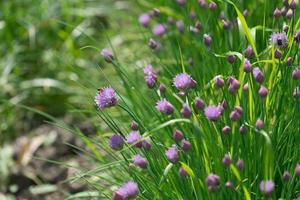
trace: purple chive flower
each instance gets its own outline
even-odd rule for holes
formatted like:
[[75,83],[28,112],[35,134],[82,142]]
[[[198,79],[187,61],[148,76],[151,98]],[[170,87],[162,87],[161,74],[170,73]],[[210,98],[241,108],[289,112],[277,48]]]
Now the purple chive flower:
[[229,154],[225,154],[222,160],[222,162],[226,167],[230,166],[232,160],[231,159],[230,155]]
[[285,171],[282,176],[282,180],[285,182],[288,182],[290,180],[291,176],[289,172],[287,171]]
[[169,115],[173,113],[174,112],[174,108],[172,104],[165,99],[163,99],[159,101],[156,104],[156,109],[160,112],[164,114]]
[[296,1],[294,0],[292,0],[289,6],[291,8],[289,9],[295,10],[297,6]]
[[187,104],[183,104],[183,106],[181,110],[181,115],[185,118],[190,118],[192,114],[192,112],[188,105]]
[[232,181],[229,181],[225,183],[225,187],[229,189],[232,189],[233,188],[233,184]]
[[252,73],[255,79],[258,83],[262,83],[264,80],[264,75],[262,71],[257,67],[253,69]]
[[106,87],[98,90],[98,93],[95,98],[95,102],[97,106],[101,109],[103,109],[115,106],[118,104],[118,99],[115,90],[111,87]]
[[255,124],[255,127],[259,130],[263,129],[264,125],[264,121],[263,123],[262,119],[258,118]]
[[295,34],[294,39],[296,42],[296,43],[300,43],[300,29],[298,29]]
[[248,58],[252,58],[254,55],[254,51],[252,47],[250,46],[248,46],[245,51],[245,56]]
[[244,72],[249,73],[252,71],[252,65],[248,59],[246,58],[244,62]]
[[227,57],[227,61],[231,64],[233,64],[236,60],[236,59],[235,55],[228,55]]
[[188,152],[191,146],[191,143],[187,140],[182,140],[181,146],[183,151],[187,152],[187,150]]
[[162,24],[158,24],[154,26],[152,30],[153,34],[157,36],[163,36],[164,35],[166,31],[166,27]]
[[288,6],[289,4],[288,0],[282,0],[283,5]]
[[242,124],[239,129],[240,134],[243,135],[247,133],[247,127],[243,124]]
[[225,100],[223,100],[221,104],[224,109],[227,109],[228,107],[228,102]]
[[284,6],[283,6],[280,11],[282,16],[284,16],[282,17],[286,16],[287,10],[288,9]]
[[148,165],[148,163],[146,159],[141,156],[141,155],[138,154],[134,156],[133,159],[133,163],[137,166],[143,169],[146,169]]
[[152,66],[153,65],[148,64],[150,65],[147,65],[144,69],[144,79],[147,84],[148,87],[150,88],[154,88],[155,85],[157,81],[157,75],[155,71]]
[[269,180],[265,181],[261,181],[260,186],[259,184],[259,188],[261,192],[262,193],[267,197],[267,198],[271,196],[275,186],[273,181]]
[[195,27],[191,26],[190,25],[189,30],[190,32],[194,34],[195,34],[199,33],[199,29]]
[[266,97],[268,94],[268,89],[262,85],[261,84],[259,91],[259,95],[262,97]]
[[224,81],[221,75],[218,75],[214,77],[214,81],[216,88],[222,88],[224,85]]
[[297,164],[295,170],[295,172],[296,176],[300,177],[300,164]]
[[130,126],[132,130],[133,130],[137,131],[139,128],[139,126],[137,122],[133,121],[131,124],[131,126]]
[[294,14],[292,9],[289,9],[286,14],[286,16],[289,20],[290,19],[293,17],[293,13]]
[[218,107],[216,106],[209,106],[204,109],[204,113],[207,119],[211,121],[216,121],[220,118],[221,114],[221,113]]
[[236,164],[236,165],[238,169],[238,170],[242,171],[244,167],[244,161],[241,159],[239,159]]
[[195,107],[199,110],[203,110],[205,106],[205,104],[203,100],[199,97],[196,97],[195,100],[194,105],[195,103]]
[[152,146],[150,142],[148,140],[144,139],[142,141],[142,148],[146,150],[150,150]]
[[295,69],[292,73],[292,78],[295,80],[299,80],[300,78],[300,69]]
[[148,45],[151,49],[157,49],[159,45],[158,42],[157,43],[154,39],[150,38]]
[[220,185],[220,180],[219,176],[218,176],[214,174],[209,174],[206,179],[207,180],[205,180],[208,187],[208,191],[211,192],[216,192],[218,189],[219,183]]
[[155,8],[150,11],[150,16],[153,17],[158,17],[160,14],[161,13],[159,9],[157,8]]
[[165,154],[166,154],[167,158],[171,163],[176,164],[178,162],[179,158],[179,154],[177,148],[175,144],[173,144],[172,147],[171,147],[167,150]]
[[199,31],[202,27],[202,23],[200,21],[196,21],[195,25],[195,29],[196,27]]
[[237,91],[240,87],[240,82],[236,79],[232,77],[231,77],[228,79],[229,87],[228,89],[230,94],[233,94],[237,92]]
[[215,11],[217,8],[217,4],[213,1],[209,4],[209,8],[211,11]]
[[176,129],[173,131],[173,139],[178,142],[182,140],[184,138],[183,135],[183,134],[180,130]]
[[151,19],[149,15],[150,14],[145,13],[139,16],[139,22],[142,26],[147,27],[148,27],[149,24]]
[[234,110],[230,113],[230,118],[232,121],[236,121],[240,120],[241,116],[241,115],[238,111]]
[[293,63],[293,58],[292,57],[288,57],[287,62],[286,60],[286,65],[289,66],[291,66]]
[[248,92],[249,88],[249,86],[247,82],[245,85],[244,83],[243,90],[244,92]]
[[115,134],[116,135],[111,136],[109,140],[109,144],[112,149],[117,150],[121,150],[123,148],[124,142],[123,138],[119,135]]
[[300,98],[300,91],[299,87],[296,87],[294,90],[293,95],[296,99],[299,98]]
[[226,31],[227,30],[231,27],[231,25],[230,21],[224,20],[222,20],[223,27]]
[[225,125],[222,129],[222,133],[226,135],[227,135],[231,132],[231,128],[230,127],[226,125],[226,127]]
[[183,73],[176,75],[173,79],[173,83],[175,87],[179,90],[183,91],[188,89],[194,87],[194,81],[189,74]]
[[141,148],[142,146],[142,137],[138,131],[133,131],[129,133],[127,137],[127,143],[130,144],[136,144],[134,145],[138,148]]
[[276,7],[276,8],[273,13],[273,14],[275,18],[279,18],[281,15],[281,14],[280,10]]
[[206,46],[210,46],[212,42],[212,39],[210,35],[206,34],[204,34],[203,37],[203,41]]
[[118,189],[114,194],[113,200],[127,200],[136,198],[139,192],[139,190],[138,186],[135,182],[131,181],[129,182],[128,182]]
[[206,6],[206,0],[198,0],[198,4],[199,2],[200,7],[205,8]]
[[165,93],[166,91],[166,86],[165,85],[161,83],[159,87],[160,94],[161,93]]
[[243,16],[246,18],[249,17],[249,12],[246,8],[243,12]]
[[289,30],[289,26],[288,25],[284,25],[283,29],[286,34],[287,34]]
[[109,63],[111,63],[114,59],[113,53],[108,49],[104,48],[103,50],[102,48],[101,54],[106,62]]
[[176,0],[177,4],[180,6],[184,6],[186,4],[186,0]]
[[280,32],[282,33],[274,33],[272,34],[270,39],[271,43],[273,43],[275,47],[282,48],[287,48],[288,46],[288,41],[287,36],[285,32]]
[[244,113],[243,112],[243,108],[240,106],[235,106],[234,109],[236,111],[240,114]]
[[179,176],[182,177],[186,177],[187,173],[187,171],[182,167],[180,167],[179,172]]
[[274,53],[274,57],[277,59],[280,59],[282,55],[281,51],[279,49],[275,49]]
[[179,32],[182,33],[184,32],[184,22],[182,20],[178,20],[177,22],[176,20],[176,26]]

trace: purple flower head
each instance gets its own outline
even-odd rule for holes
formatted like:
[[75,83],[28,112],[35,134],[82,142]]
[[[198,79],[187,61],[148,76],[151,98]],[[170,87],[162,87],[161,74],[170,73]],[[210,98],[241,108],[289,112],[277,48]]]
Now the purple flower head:
[[254,52],[252,47],[250,46],[248,46],[245,51],[245,56],[248,58],[252,58],[254,56]]
[[185,73],[183,73],[176,75],[173,79],[173,83],[175,87],[179,90],[183,91],[193,87],[193,80],[190,75]]
[[218,108],[221,114],[222,115],[225,109],[224,108],[222,104],[220,104],[219,103]]
[[259,91],[259,95],[262,97],[266,97],[268,94],[268,90],[265,86],[261,85]]
[[186,177],[187,173],[187,171],[182,167],[180,167],[179,172],[179,176],[182,177]]
[[123,148],[124,142],[123,138],[119,135],[115,134],[116,135],[111,136],[109,140],[109,144],[112,149],[117,150],[121,150]]
[[230,113],[230,118],[232,121],[236,121],[240,120],[241,116],[241,115],[238,111],[234,110]]
[[206,0],[198,0],[198,4],[199,2],[200,7],[205,8],[206,6]]
[[241,171],[243,170],[244,166],[244,161],[240,159],[239,159],[236,164],[237,168]]
[[287,171],[285,171],[282,176],[282,180],[285,182],[288,182],[290,180],[291,176],[289,172]]
[[231,25],[230,21],[224,20],[222,20],[223,28],[226,30],[230,29]]
[[113,53],[108,49],[104,48],[103,50],[102,48],[101,54],[106,62],[109,63],[111,63],[114,59]]
[[199,29],[193,26],[190,26],[189,29],[190,32],[194,34],[195,34],[199,33]]
[[176,0],[177,4],[180,6],[184,6],[186,4],[186,0]]
[[183,104],[183,106],[181,110],[181,113],[184,118],[190,118],[192,114],[191,110],[187,104]]
[[228,80],[229,86],[228,90],[230,94],[233,94],[237,92],[237,91],[240,87],[240,82],[236,79],[232,77],[231,76]]
[[173,139],[178,142],[182,140],[184,138],[183,135],[183,134],[180,130],[176,129],[173,131]]
[[195,102],[194,101],[195,107],[199,110],[203,110],[205,106],[205,104],[203,100],[199,97],[196,97]]
[[161,83],[159,86],[159,89],[160,93],[165,93],[166,91],[166,86],[165,85]]
[[281,14],[280,10],[276,7],[276,8],[273,13],[273,14],[275,18],[279,18],[281,15]]
[[219,176],[218,176],[214,174],[209,174],[206,179],[207,180],[205,180],[208,187],[209,192],[216,192],[218,189],[219,183],[220,185],[220,180]]
[[298,29],[295,34],[294,39],[297,43],[300,43],[300,29]]
[[297,1],[293,0],[290,2],[289,8],[290,6],[290,9],[295,10],[297,6],[296,2]]
[[207,119],[211,121],[216,121],[220,118],[221,114],[221,113],[218,107],[216,106],[209,106],[204,109],[204,113]]
[[153,65],[148,64],[150,65],[147,65],[144,69],[144,79],[147,84],[147,85],[149,88],[153,88],[155,85],[157,81],[157,75],[155,71],[152,66]]
[[176,20],[176,26],[179,32],[182,33],[184,32],[184,22],[182,20],[178,20],[177,22]]
[[288,25],[284,25],[283,29],[286,34],[287,34],[289,30],[289,26]]
[[127,143],[130,144],[135,144],[136,147],[141,148],[142,146],[142,137],[139,133],[138,131],[133,131],[129,133],[127,137]]
[[280,11],[282,16],[284,17],[285,15],[286,17],[287,9],[284,5],[281,9],[281,11]]
[[158,17],[160,14],[161,13],[159,9],[157,8],[155,8],[150,11],[150,16],[153,17]]
[[148,140],[144,139],[142,141],[142,145],[143,149],[148,150],[150,150],[152,146],[150,142]]
[[152,30],[153,34],[157,36],[163,36],[164,35],[166,31],[166,27],[162,24],[158,24],[154,26]]
[[287,48],[288,46],[288,41],[287,36],[285,32],[280,32],[282,33],[274,33],[272,34],[270,39],[271,43],[273,43],[275,47],[280,48]]
[[245,85],[244,83],[243,90],[244,92],[248,92],[249,88],[249,86],[247,82]]
[[129,182],[128,182],[118,189],[114,194],[113,200],[127,200],[136,198],[139,192],[138,186],[135,182],[131,181]]
[[209,4],[209,8],[211,11],[215,11],[217,8],[217,4],[213,1]]
[[252,71],[252,65],[248,59],[246,58],[244,62],[244,72],[249,73]]
[[178,162],[179,158],[179,154],[177,148],[175,144],[173,144],[172,147],[171,147],[167,150],[165,154],[166,154],[167,158],[171,163],[176,164]]
[[289,9],[286,14],[286,16],[289,20],[290,19],[292,18],[294,13],[292,9]]
[[299,80],[300,78],[300,69],[296,69],[292,72],[292,76],[294,80]]
[[226,125],[226,127],[225,125],[222,129],[222,133],[226,135],[227,135],[231,132],[231,128],[230,127]]
[[132,130],[133,130],[137,131],[139,128],[139,126],[137,122],[133,121],[131,124],[131,126],[130,126]]
[[299,98],[300,100],[300,90],[298,86],[294,89],[293,95],[296,99]]
[[147,160],[142,157],[142,156],[138,154],[134,156],[133,159],[134,164],[139,167],[143,169],[146,169],[148,165],[148,164]]
[[151,19],[149,15],[150,14],[145,13],[139,16],[139,22],[142,26],[147,27],[148,27],[149,24]]
[[253,69],[252,73],[255,79],[258,83],[262,83],[264,80],[264,75],[262,71],[257,67]]
[[222,160],[223,164],[227,167],[230,166],[232,160],[231,159],[230,155],[229,154],[225,154]]
[[274,57],[277,59],[280,59],[282,55],[281,51],[279,49],[275,49],[274,53]]
[[189,151],[190,147],[191,147],[191,143],[187,140],[182,140],[181,146],[184,152],[185,150],[185,152]]
[[288,57],[287,62],[286,60],[286,65],[289,66],[291,66],[293,63],[293,58],[292,57]]
[[282,4],[286,6],[290,5],[289,4],[288,0],[282,0]]
[[165,99],[163,99],[159,101],[156,104],[156,109],[160,112],[164,114],[169,115],[173,113],[174,112],[174,108],[172,104]]
[[246,18],[249,17],[249,12],[246,8],[243,12],[243,16]]
[[242,124],[239,129],[240,134],[243,135],[247,133],[247,127],[243,124]]
[[212,39],[210,35],[206,34],[204,34],[203,37],[203,41],[206,46],[210,46],[212,42]]
[[202,27],[202,23],[200,21],[196,21],[195,26],[199,31]]
[[235,55],[228,55],[227,57],[227,61],[231,64],[233,64],[236,60],[236,59]]
[[98,90],[98,93],[95,98],[95,102],[97,106],[101,109],[112,107],[117,105],[118,103],[118,99],[115,90],[111,87],[106,87]]
[[229,189],[232,189],[233,188],[233,184],[232,181],[228,181],[225,183],[225,187]]
[[224,85],[224,81],[221,75],[218,75],[214,77],[214,82],[216,87],[218,88],[222,88]]
[[151,49],[157,49],[159,45],[158,42],[157,43],[154,39],[150,38],[148,45]]
[[261,192],[262,193],[267,197],[267,198],[271,196],[275,186],[273,181],[269,180],[265,181],[261,181],[260,186],[259,184],[259,188]]
[[259,130],[263,129],[264,125],[264,121],[263,123],[262,119],[258,118],[255,124],[255,127]]
[[240,106],[235,106],[234,109],[236,111],[240,114],[244,113],[243,112],[243,108]]
[[295,170],[295,172],[296,176],[300,177],[300,164],[297,164]]

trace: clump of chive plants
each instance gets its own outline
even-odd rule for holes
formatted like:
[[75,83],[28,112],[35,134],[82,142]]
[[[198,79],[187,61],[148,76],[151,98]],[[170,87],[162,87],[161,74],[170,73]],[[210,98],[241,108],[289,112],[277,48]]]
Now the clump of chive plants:
[[[109,113],[113,107],[119,107],[129,114],[132,122],[126,133],[117,130],[108,138],[107,143],[114,154],[121,154],[118,158],[124,160],[123,169],[128,175],[110,195],[114,200],[135,199],[196,199],[296,199],[300,194],[300,83],[299,54],[300,32],[296,1],[282,1],[271,13],[270,19],[266,19],[265,23],[270,32],[264,32],[266,35],[260,45],[251,34],[248,25],[243,24],[251,15],[251,11],[246,9],[242,12],[236,10],[230,2],[210,1],[200,0],[196,3],[187,3],[190,1],[179,0],[165,4],[175,13],[179,13],[178,18],[161,11],[158,7],[141,14],[137,20],[148,38],[146,42],[154,58],[159,58],[159,62],[145,64],[134,76],[143,77],[142,82],[133,82],[124,78],[122,74],[127,72],[109,49],[103,49],[101,53],[105,61],[121,72],[120,76],[126,85],[136,89],[140,99],[133,98],[132,91],[124,89],[122,94],[116,91],[118,87],[108,85],[98,90],[94,103],[100,111]],[[233,10],[243,15],[228,14]],[[239,29],[244,30],[244,35],[239,37]],[[172,64],[165,63],[164,59],[173,60]],[[209,23],[204,23],[208,15]],[[149,98],[146,103],[142,98]],[[169,54],[175,50],[175,54]],[[127,101],[131,101],[129,106]]]

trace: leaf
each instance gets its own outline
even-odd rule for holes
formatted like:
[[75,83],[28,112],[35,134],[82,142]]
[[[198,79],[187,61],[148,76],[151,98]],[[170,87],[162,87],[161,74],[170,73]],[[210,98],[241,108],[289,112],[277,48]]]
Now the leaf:
[[67,198],[65,199],[68,200],[81,198],[85,198],[86,200],[86,197],[99,197],[99,195],[100,197],[99,192],[95,191],[83,191],[85,192],[80,192],[70,196]]
[[179,163],[182,165],[182,166],[187,172],[190,176],[194,178],[195,176],[193,170],[186,164],[182,162]]
[[171,164],[170,162],[165,169],[163,173],[163,175],[160,180],[159,185],[161,185],[161,184],[164,180],[169,172],[173,166],[172,162]]

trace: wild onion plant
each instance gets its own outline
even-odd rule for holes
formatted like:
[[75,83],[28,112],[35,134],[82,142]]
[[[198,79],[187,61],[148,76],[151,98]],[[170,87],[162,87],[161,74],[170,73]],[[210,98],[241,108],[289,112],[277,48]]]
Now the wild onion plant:
[[[140,24],[140,32],[152,53],[144,56],[147,63],[136,72],[119,61],[116,54],[108,48],[102,50],[101,54],[110,67],[114,69],[119,76],[121,84],[107,85],[99,89],[95,98],[98,116],[107,123],[113,133],[107,139],[103,148],[108,154],[111,163],[105,163],[100,160],[100,173],[89,173],[100,176],[104,186],[119,186],[110,192],[105,189],[98,188],[104,196],[117,200],[130,199],[263,199],[300,199],[300,73],[299,64],[300,22],[297,2],[293,0],[273,1],[240,1],[170,0],[142,1],[138,4],[146,11],[136,19]],[[126,123],[126,127],[109,114],[113,111],[118,111]]]

